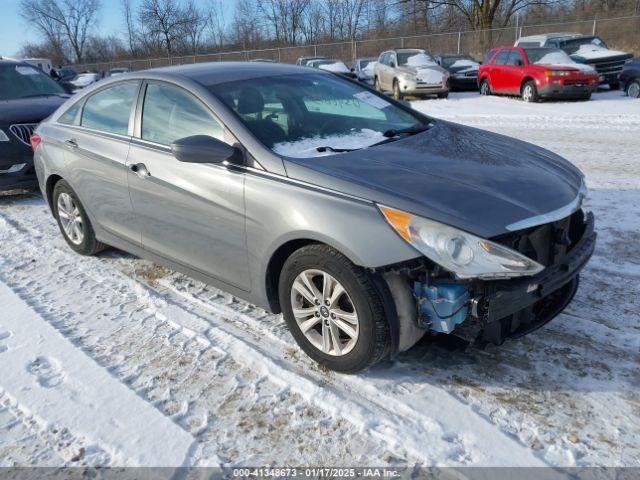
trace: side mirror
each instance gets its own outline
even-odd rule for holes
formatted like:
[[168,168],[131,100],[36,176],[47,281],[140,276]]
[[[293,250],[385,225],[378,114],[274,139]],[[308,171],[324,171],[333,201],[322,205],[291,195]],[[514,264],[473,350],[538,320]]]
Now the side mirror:
[[189,163],[221,163],[228,161],[237,164],[242,163],[241,158],[241,152],[236,148],[210,136],[204,135],[196,135],[178,139],[170,145],[171,150],[176,159],[182,162]]

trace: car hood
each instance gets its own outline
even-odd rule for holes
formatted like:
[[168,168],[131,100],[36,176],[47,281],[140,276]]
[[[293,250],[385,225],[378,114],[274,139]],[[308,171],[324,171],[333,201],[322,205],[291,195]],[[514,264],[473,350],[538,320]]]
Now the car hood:
[[434,71],[445,74],[446,70],[434,62],[433,64],[427,64],[419,66],[411,66],[405,65],[399,66],[395,69],[401,73],[406,73],[417,76],[418,72],[432,70],[430,71]]
[[578,169],[559,156],[539,147],[508,137],[469,127],[442,121],[435,121],[433,127],[426,132],[379,146],[342,154],[301,159],[285,158],[288,175],[296,179],[427,217],[484,237],[491,237],[507,232],[507,225],[564,207],[576,199],[582,184],[582,175]]
[[0,124],[8,125],[16,123],[37,123],[50,115],[69,98],[69,95],[60,94],[40,97],[34,97],[0,102]]

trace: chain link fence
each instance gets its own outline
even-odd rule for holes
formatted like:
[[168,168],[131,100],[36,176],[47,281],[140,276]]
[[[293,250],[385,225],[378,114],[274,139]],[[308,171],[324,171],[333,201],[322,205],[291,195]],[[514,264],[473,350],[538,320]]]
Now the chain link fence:
[[370,57],[377,57],[382,51],[394,48],[422,48],[434,55],[453,53],[465,53],[480,59],[489,48],[502,45],[512,45],[518,37],[553,32],[573,32],[600,36],[610,48],[640,55],[640,15],[633,16],[531,25],[518,25],[488,30],[476,30],[376,39],[362,39],[353,41],[235,51],[222,51],[190,55],[143,59],[123,60],[86,64],[72,65],[78,71],[104,71],[118,67],[125,67],[136,70],[176,65],[217,61],[246,61],[264,59],[293,64],[299,57],[320,55],[330,58],[340,59],[349,65],[355,58]]

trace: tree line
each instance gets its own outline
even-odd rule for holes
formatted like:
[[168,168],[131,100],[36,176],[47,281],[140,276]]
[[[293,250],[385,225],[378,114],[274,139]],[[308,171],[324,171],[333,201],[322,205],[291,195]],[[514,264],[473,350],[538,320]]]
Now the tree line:
[[[541,23],[609,16],[640,14],[640,0],[199,0],[142,0],[134,4],[131,0],[110,0],[107,7],[101,0],[21,0],[21,14],[25,23],[40,34],[41,42],[24,44],[21,54],[26,57],[48,57],[58,64],[85,63],[251,49],[380,38],[392,36],[420,35],[460,30],[487,30],[513,24],[515,19],[521,23]],[[121,32],[104,35],[100,32],[100,14],[103,8],[118,8],[122,19]]]

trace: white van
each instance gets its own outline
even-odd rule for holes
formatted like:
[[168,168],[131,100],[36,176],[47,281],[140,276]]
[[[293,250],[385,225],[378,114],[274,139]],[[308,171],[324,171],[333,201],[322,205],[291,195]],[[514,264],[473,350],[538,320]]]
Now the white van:
[[40,69],[48,75],[49,75],[52,69],[52,64],[49,59],[41,58],[25,58],[18,61],[20,61],[29,64]]

